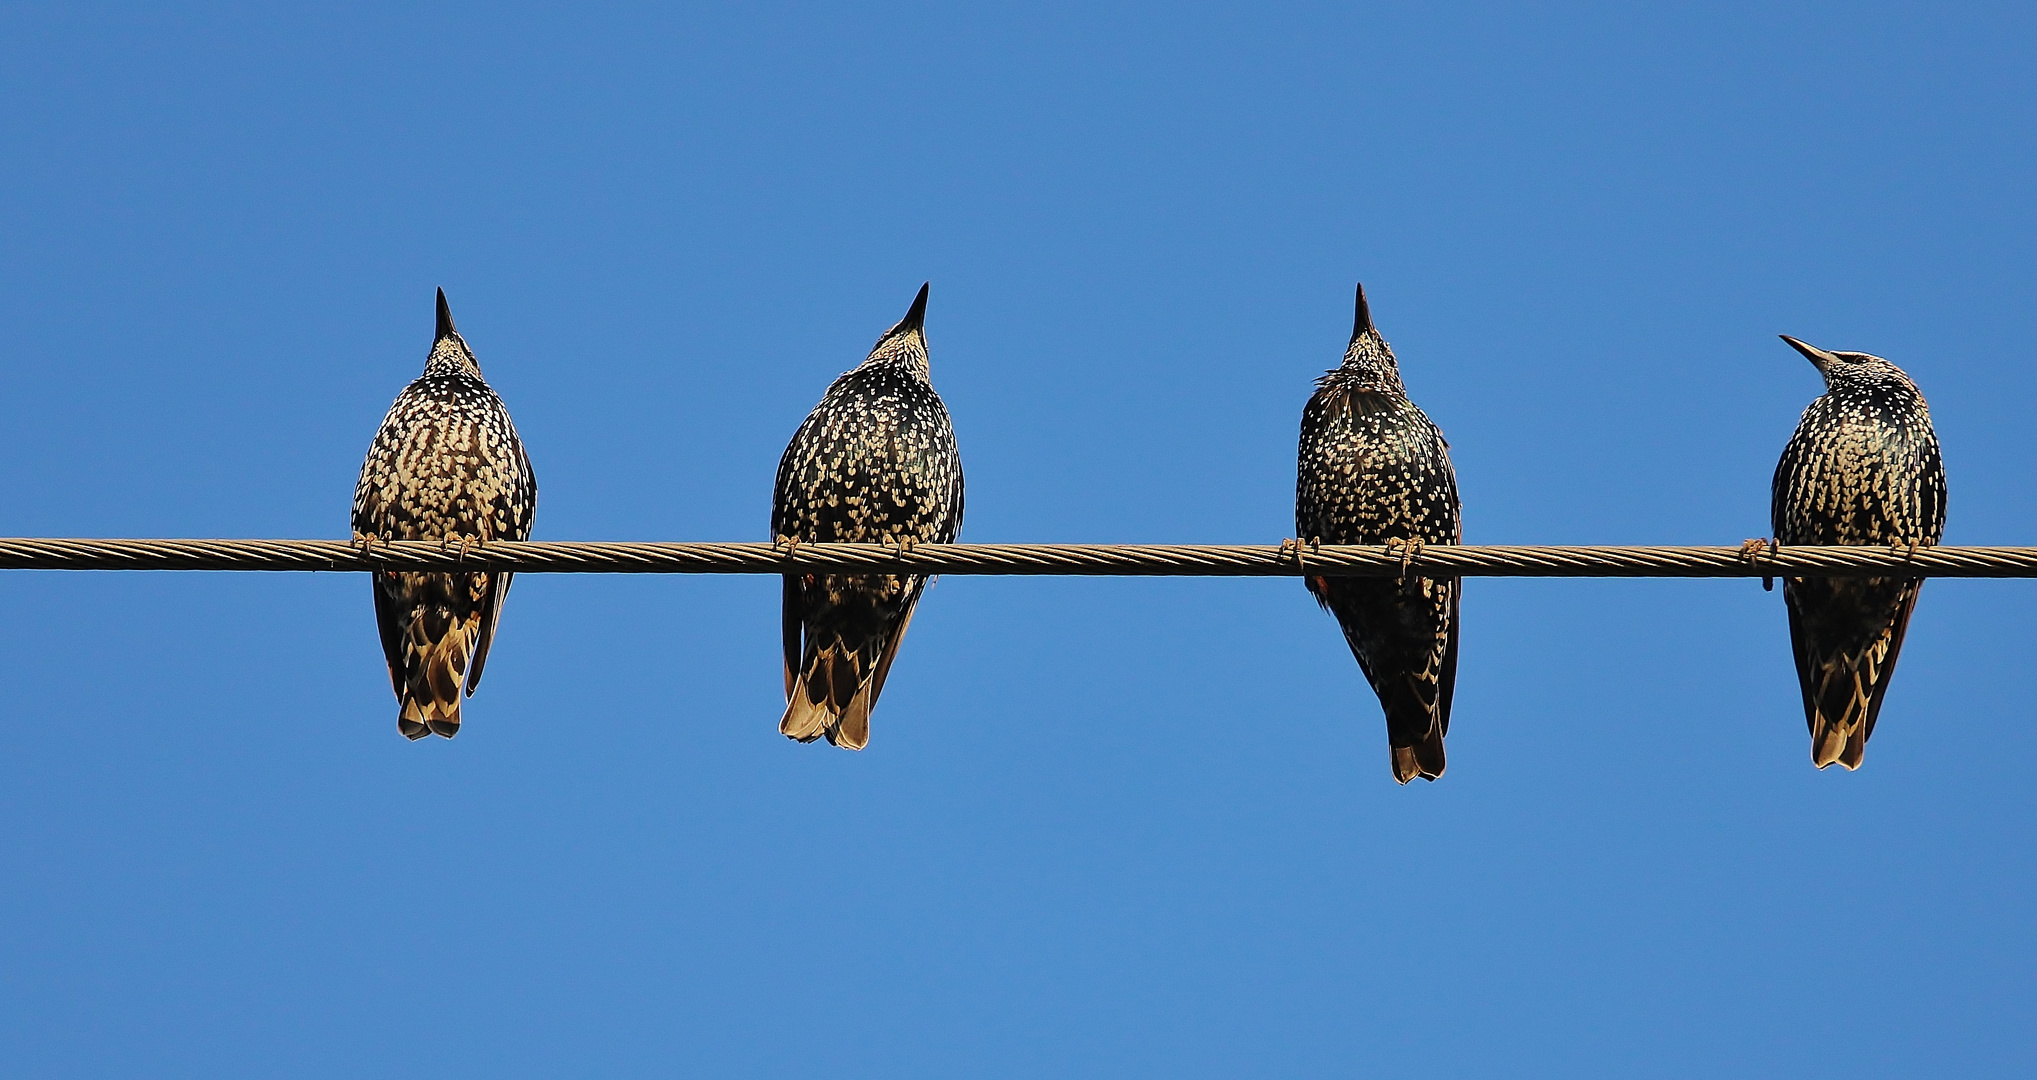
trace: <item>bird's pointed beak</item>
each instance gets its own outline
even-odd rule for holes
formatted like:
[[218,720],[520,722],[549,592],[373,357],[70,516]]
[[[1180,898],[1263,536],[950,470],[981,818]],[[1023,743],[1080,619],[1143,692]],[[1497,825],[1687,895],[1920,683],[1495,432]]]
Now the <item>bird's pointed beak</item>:
[[1822,372],[1827,370],[1829,366],[1837,362],[1838,358],[1831,353],[1788,335],[1779,335],[1781,339],[1802,354]]
[[456,333],[455,326],[448,302],[442,288],[437,290],[436,305],[436,325],[434,341],[439,340]]
[[905,317],[898,325],[898,331],[919,330],[923,328],[930,287],[930,281],[923,284]]
[[1361,282],[1356,289],[1354,324],[1351,340],[1355,341],[1367,331],[1373,329],[1368,303]]

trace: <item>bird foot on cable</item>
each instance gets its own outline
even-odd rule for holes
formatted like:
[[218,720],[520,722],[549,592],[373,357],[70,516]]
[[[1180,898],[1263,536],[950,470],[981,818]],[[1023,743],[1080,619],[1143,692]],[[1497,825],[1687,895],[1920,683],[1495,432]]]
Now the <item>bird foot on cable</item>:
[[[1739,556],[1753,564],[1758,565],[1760,559],[1765,555],[1772,560],[1779,549],[1779,542],[1774,538],[1749,538],[1741,544],[1738,552]],[[1773,576],[1763,576],[1762,580],[1764,591],[1773,591]]]

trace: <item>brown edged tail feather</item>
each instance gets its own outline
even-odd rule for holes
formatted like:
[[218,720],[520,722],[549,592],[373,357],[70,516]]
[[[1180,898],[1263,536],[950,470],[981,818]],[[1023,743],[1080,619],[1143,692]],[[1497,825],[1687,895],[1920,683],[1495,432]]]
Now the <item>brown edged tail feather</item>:
[[1792,641],[1811,740],[1811,759],[1819,770],[1836,763],[1851,771],[1860,767],[1886,693],[1922,583],[1910,582],[1899,595],[1891,622],[1862,647],[1849,652],[1822,646],[1812,636],[1791,594],[1786,592]]
[[1440,689],[1437,683],[1414,672],[1408,672],[1390,685],[1376,687],[1386,716],[1395,780],[1404,785],[1418,776],[1433,781],[1443,774],[1445,766],[1444,736],[1445,722],[1440,716],[1435,699]]
[[795,679],[779,729],[781,734],[804,743],[823,737],[832,745],[859,750],[868,745],[869,712],[874,702],[875,670],[867,675],[858,655],[837,646],[815,650],[803,673]]
[[780,734],[804,743],[824,736],[831,745],[861,751],[868,745],[870,717],[912,617],[910,608],[884,637],[874,657],[868,647],[850,650],[839,638],[824,648],[814,643],[808,627],[808,649],[799,675],[787,669],[788,705],[779,725]]
[[1432,781],[1442,776],[1446,767],[1444,740],[1441,731],[1432,731],[1419,742],[1411,746],[1391,746],[1391,760],[1395,780],[1404,785],[1417,777]]
[[459,732],[461,700],[468,683],[469,669],[483,628],[484,610],[472,610],[463,618],[455,619],[443,604],[423,603],[411,609],[396,630],[401,650],[398,728],[405,737],[416,741],[429,733],[452,739]]

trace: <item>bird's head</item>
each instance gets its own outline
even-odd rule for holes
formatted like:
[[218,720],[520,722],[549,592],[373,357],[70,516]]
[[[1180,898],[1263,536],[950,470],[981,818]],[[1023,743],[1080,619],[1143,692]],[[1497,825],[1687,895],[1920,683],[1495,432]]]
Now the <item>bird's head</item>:
[[1356,380],[1361,388],[1379,392],[1405,393],[1391,347],[1373,325],[1367,300],[1361,282],[1356,291],[1353,333],[1340,370],[1345,375]]
[[478,377],[481,373],[478,363],[472,352],[456,329],[443,288],[437,291],[435,337],[427,363],[426,371],[462,372]]
[[923,374],[928,368],[928,352],[924,329],[924,318],[931,283],[924,283],[904,318],[884,334],[875,345],[865,363],[903,363],[918,368]]
[[1862,352],[1827,351],[1787,335],[1778,336],[1812,363],[1825,379],[1828,390],[1846,386],[1868,387],[1887,384],[1899,384],[1915,391],[1915,385],[1903,371],[1891,362],[1878,356]]

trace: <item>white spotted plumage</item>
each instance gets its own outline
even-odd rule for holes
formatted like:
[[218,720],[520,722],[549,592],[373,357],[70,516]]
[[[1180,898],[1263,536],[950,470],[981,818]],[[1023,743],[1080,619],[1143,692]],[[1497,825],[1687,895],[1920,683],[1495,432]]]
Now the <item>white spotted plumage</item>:
[[[1391,349],[1373,326],[1362,286],[1357,291],[1353,336],[1342,365],[1323,376],[1304,410],[1297,460],[1296,524],[1299,541],[1341,544],[1461,543],[1460,506],[1453,467],[1441,432],[1407,396]],[[1348,644],[1380,702],[1388,727],[1391,768],[1397,781],[1439,778],[1445,767],[1444,738],[1449,726],[1456,668],[1461,580],[1409,576],[1403,580],[1313,576],[1304,579],[1312,595],[1338,619]]]
[[[953,428],[946,407],[932,386],[923,323],[928,289],[923,287],[906,317],[883,336],[862,364],[837,379],[794,435],[781,460],[775,481],[771,527],[774,538],[801,542],[950,543],[958,536],[963,512],[963,476]],[[927,579],[916,575],[802,574],[784,578],[782,616],[786,708],[779,731],[801,742],[824,737],[832,744],[858,750],[867,744],[869,719]]]
[[[505,407],[482,377],[477,361],[454,327],[443,291],[439,293],[436,337],[423,374],[404,389],[387,414],[364,462],[353,505],[352,524],[356,541],[437,540],[448,544],[528,539],[538,493],[529,460]],[[478,686],[512,575],[508,573],[412,573],[379,571],[372,574],[377,623],[399,708],[398,729],[412,740],[434,733],[450,738],[459,730],[461,693],[471,695]]]
[[[1941,453],[1926,401],[1912,380],[1891,361],[1862,352],[1829,352],[1783,336],[1823,374],[1828,389],[1806,409],[1779,462],[1772,485],[1771,524],[1779,544],[1862,545],[1898,547],[1936,545],[1944,532],[1947,490]],[[1784,578],[1785,604],[1815,765],[1859,768],[1882,705],[1923,582],[1919,578]]]

